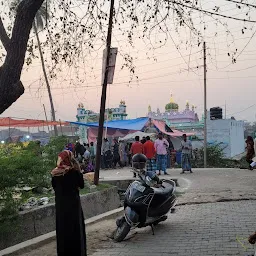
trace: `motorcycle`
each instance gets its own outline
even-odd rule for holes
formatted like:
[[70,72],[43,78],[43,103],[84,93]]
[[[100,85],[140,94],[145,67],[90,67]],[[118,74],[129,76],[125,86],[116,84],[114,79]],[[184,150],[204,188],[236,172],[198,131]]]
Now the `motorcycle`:
[[114,241],[121,242],[125,238],[132,228],[140,228],[148,226],[151,226],[154,235],[154,228],[157,224],[166,220],[167,219],[167,215],[174,207],[176,203],[176,197],[174,194],[176,187],[175,181],[169,180],[160,180],[154,171],[153,173],[147,172],[143,169],[138,170],[134,168],[133,172],[138,174],[139,179],[132,182],[126,191],[125,195],[124,204],[124,216],[116,221],[117,228],[114,233]]

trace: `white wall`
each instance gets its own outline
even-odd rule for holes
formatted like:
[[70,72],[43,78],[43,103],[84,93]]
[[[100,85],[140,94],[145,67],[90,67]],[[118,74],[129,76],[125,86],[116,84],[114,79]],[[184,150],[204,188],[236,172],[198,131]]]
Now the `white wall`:
[[216,144],[221,143],[221,145],[224,149],[225,158],[226,157],[232,157],[241,153],[244,152],[244,132],[243,121],[239,121],[228,119],[221,119],[217,120],[207,120],[207,139],[208,143],[211,143]]
[[242,121],[237,121],[231,120],[230,133],[231,140],[230,138],[231,144],[231,157],[235,156],[245,151],[245,147],[244,132],[244,122]]

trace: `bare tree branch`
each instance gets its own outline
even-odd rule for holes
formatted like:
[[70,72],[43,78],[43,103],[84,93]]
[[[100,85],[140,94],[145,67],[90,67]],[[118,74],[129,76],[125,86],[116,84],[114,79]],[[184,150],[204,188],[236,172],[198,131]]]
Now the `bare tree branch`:
[[8,36],[3,24],[1,17],[0,18],[0,39],[6,51],[8,51],[9,46],[10,42],[10,38]]

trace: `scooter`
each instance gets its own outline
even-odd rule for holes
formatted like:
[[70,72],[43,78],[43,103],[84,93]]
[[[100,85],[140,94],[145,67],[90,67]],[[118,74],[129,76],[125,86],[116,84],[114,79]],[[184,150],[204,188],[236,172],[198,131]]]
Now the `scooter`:
[[175,181],[169,180],[160,180],[156,174],[147,172],[143,169],[139,170],[133,169],[133,172],[138,174],[139,179],[130,184],[125,194],[124,207],[124,216],[116,221],[117,227],[114,233],[114,240],[118,242],[122,242],[132,228],[143,228],[141,227],[151,226],[153,234],[154,236],[154,228],[157,224],[166,220],[167,219],[167,215],[174,207],[176,203],[176,197],[174,194],[176,187]]

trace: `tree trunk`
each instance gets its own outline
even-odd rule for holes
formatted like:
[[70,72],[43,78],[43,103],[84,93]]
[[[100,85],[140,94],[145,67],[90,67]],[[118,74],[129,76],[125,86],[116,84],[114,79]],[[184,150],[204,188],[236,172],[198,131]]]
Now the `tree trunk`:
[[[37,27],[34,21],[33,23],[33,28],[35,32],[38,46],[40,57],[42,68],[46,84],[49,97],[51,109],[51,113],[52,121],[54,121],[55,123],[56,119],[54,105],[49,82],[46,71],[43,54],[41,46],[40,39],[38,33]],[[55,136],[58,136],[58,132],[57,127],[58,126],[54,125],[54,132]]]
[[6,49],[7,53],[4,63],[0,68],[0,114],[4,112],[9,107],[24,93],[24,87],[20,80],[22,69],[24,64],[25,56],[27,48],[27,44],[32,26],[35,16],[44,1],[45,0],[22,0],[17,9],[17,14],[15,19],[11,38],[6,38],[6,32],[3,26],[2,22],[0,22],[0,39],[3,43]]

